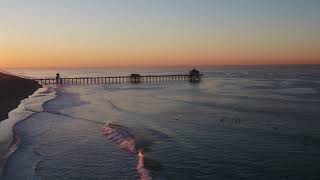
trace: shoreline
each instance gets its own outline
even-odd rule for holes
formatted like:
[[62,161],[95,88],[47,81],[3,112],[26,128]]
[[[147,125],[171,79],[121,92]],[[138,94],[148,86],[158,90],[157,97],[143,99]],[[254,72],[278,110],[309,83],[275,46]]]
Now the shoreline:
[[7,161],[11,156],[16,151],[19,146],[21,140],[17,133],[15,129],[18,124],[27,119],[31,117],[35,114],[43,112],[43,103],[51,99],[55,98],[55,90],[47,87],[43,87],[38,89],[32,94],[26,98],[22,100],[18,107],[9,112],[9,118],[4,120],[0,124],[0,179],[2,179],[3,172],[6,165]]
[[[39,90],[43,86],[32,80],[27,79],[10,74],[2,72],[0,72],[0,97],[1,101],[0,102],[0,125],[5,125],[10,123],[4,121],[9,119],[9,114],[19,108],[24,101],[29,97]],[[9,137],[11,133],[7,134],[4,132],[0,132],[6,134],[4,138],[0,138],[0,146],[1,144],[0,153],[0,176],[1,178],[3,167],[6,162],[6,160],[10,155],[17,147],[19,143],[19,139],[14,132],[15,122],[12,128],[10,125],[6,126],[6,127],[12,130],[13,135],[12,139]],[[6,130],[0,127],[1,130]],[[10,131],[9,129],[5,131]]]
[[27,79],[13,75],[11,75],[0,72],[0,100],[1,98],[0,105],[0,122],[8,118],[9,112],[18,107],[22,100],[28,97],[38,90],[38,89],[42,87],[43,86],[39,84],[35,81]]
[[9,146],[7,151],[3,157],[1,157],[1,150],[0,153],[0,179],[2,179],[3,172],[8,159],[17,149],[19,144],[20,144],[20,140],[21,141],[18,135],[16,134],[15,129],[15,128],[17,124],[15,124],[12,128],[13,137],[11,142]]

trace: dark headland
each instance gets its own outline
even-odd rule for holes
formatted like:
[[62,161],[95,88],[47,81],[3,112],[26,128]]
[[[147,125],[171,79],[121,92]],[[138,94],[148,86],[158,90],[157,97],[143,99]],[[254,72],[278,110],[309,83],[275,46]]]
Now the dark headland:
[[0,72],[0,122],[8,118],[8,113],[19,105],[21,101],[22,100],[26,98],[30,95],[34,93],[35,91],[41,87],[42,86],[35,81],[27,79],[12,75],[5,74]]

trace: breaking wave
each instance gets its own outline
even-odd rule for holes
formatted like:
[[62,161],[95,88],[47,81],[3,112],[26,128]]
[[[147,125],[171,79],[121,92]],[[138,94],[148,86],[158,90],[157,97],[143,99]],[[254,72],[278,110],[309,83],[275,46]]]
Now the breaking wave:
[[141,151],[139,151],[138,156],[138,158],[137,171],[139,175],[141,180],[150,180],[152,179],[148,170],[147,168],[146,170],[145,163],[144,164],[145,160],[144,153]]
[[137,153],[137,151],[135,147],[135,136],[131,134],[130,133],[125,127],[118,125],[109,123],[105,125],[104,125],[102,129],[102,134],[107,136],[108,138],[114,142],[116,142],[121,148],[126,150],[132,153]]
[[106,136],[111,140],[116,143],[119,144],[120,148],[121,148],[133,154],[137,154],[138,160],[137,167],[136,167],[138,175],[139,175],[141,180],[151,180],[152,178],[149,171],[145,166],[145,160],[144,153],[142,149],[137,150],[136,148],[135,137],[133,134],[131,134],[128,128],[116,124],[108,123],[102,127],[102,134]]

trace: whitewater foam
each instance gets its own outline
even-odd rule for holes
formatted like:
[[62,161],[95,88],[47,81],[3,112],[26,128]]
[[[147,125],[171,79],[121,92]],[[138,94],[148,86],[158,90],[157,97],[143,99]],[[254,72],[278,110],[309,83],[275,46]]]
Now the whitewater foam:
[[121,148],[126,150],[132,153],[137,153],[137,151],[135,147],[135,136],[131,135],[128,130],[122,126],[109,123],[109,124],[103,126],[102,130],[102,134],[107,136],[108,138],[114,142],[116,142]]
[[145,159],[144,155],[143,150],[138,150],[136,149],[135,136],[131,134],[128,128],[116,124],[108,123],[102,127],[102,134],[106,136],[111,140],[116,143],[119,144],[120,148],[124,149],[133,154],[137,154],[138,158],[138,162],[136,167],[138,175],[139,175],[141,180],[151,180],[152,178],[149,171],[145,166]]
[[[27,98],[21,101],[20,105],[9,113],[9,118],[5,120],[0,123],[0,176],[1,176],[3,168],[6,162],[6,160],[15,150],[18,142],[15,142],[18,137],[15,137],[14,128],[16,124],[23,120],[28,118],[37,113],[43,111],[43,106],[42,108],[43,103],[51,99],[55,99],[55,92],[54,88],[50,87],[44,87],[39,89],[33,94]],[[48,94],[45,96],[40,96],[38,95],[46,93]]]
[[150,180],[152,179],[148,170],[147,168],[146,170],[145,164],[145,160],[144,153],[141,151],[139,151],[138,156],[138,161],[137,168],[136,168],[141,180]]

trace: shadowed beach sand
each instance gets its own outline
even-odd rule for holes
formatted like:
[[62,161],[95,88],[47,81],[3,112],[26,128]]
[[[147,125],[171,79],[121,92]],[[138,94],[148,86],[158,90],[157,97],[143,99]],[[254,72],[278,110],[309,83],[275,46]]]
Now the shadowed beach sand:
[[41,85],[34,81],[16,76],[5,74],[0,72],[0,121],[2,121],[8,118],[8,113],[19,105],[21,100],[28,97],[28,96],[32,94],[38,89],[42,86]]

